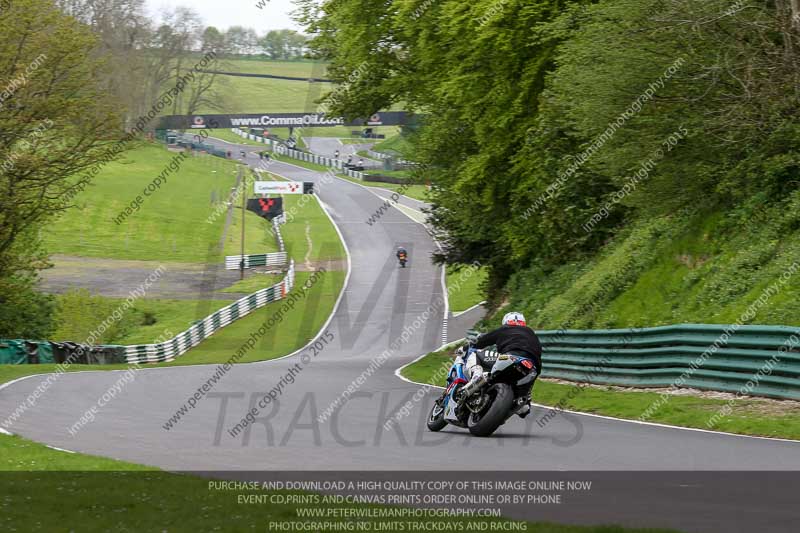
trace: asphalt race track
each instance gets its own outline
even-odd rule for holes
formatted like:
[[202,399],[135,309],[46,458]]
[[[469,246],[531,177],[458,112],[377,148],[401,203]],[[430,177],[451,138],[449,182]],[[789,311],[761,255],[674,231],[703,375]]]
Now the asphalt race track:
[[[393,208],[371,226],[365,222],[384,201],[360,185],[337,179],[318,188],[319,197],[341,231],[351,257],[351,273],[344,294],[327,330],[335,339],[296,378],[255,424],[234,438],[226,432],[242,418],[255,400],[274,387],[301,355],[273,361],[236,366],[173,429],[165,430],[162,424],[215,372],[212,366],[145,369],[92,422],[72,438],[66,429],[118,379],[119,372],[72,373],[63,375],[11,429],[16,434],[60,448],[182,471],[272,470],[277,471],[421,471],[454,470],[618,472],[623,471],[800,471],[800,443],[734,436],[656,426],[575,414],[563,414],[541,427],[537,425],[546,410],[538,408],[526,420],[512,419],[490,439],[476,439],[460,428],[434,435],[425,429],[425,416],[437,391],[430,391],[420,402],[412,399],[420,387],[395,377],[395,369],[440,346],[443,310],[429,311],[427,320],[419,319],[442,294],[441,270],[428,259],[436,246],[423,226]],[[670,527],[692,531],[796,531],[797,485],[788,499],[782,484],[733,488],[720,477],[681,485],[673,476],[661,485],[653,473],[648,491],[639,484],[626,485],[624,473],[590,504],[547,511],[531,507],[521,518],[590,524],[615,522],[633,526]],[[346,405],[320,424],[316,420],[370,364],[371,360],[402,335],[406,327],[414,329],[411,337],[361,384]],[[0,415],[4,420],[44,378],[35,376],[12,383],[0,391]],[[269,170],[292,179],[319,182],[323,175],[292,165],[275,162]],[[410,251],[410,268],[398,269],[393,250],[400,243]],[[386,431],[382,425],[410,400],[411,412]],[[645,476],[630,474],[641,483]]]

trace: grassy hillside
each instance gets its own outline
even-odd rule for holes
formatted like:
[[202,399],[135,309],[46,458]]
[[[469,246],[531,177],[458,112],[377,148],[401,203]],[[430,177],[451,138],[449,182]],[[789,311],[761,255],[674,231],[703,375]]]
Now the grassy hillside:
[[[748,307],[764,295],[768,296],[745,323],[762,324],[800,325],[800,192],[784,201],[770,206],[754,203],[732,211],[711,210],[678,213],[636,222],[603,248],[599,254],[548,272],[535,268],[516,273],[507,286],[507,308],[519,309],[529,314],[531,323],[540,328],[572,327],[576,328],[641,327],[678,323],[733,323],[743,316]],[[766,294],[764,290],[774,286],[774,294]]]
[[406,137],[399,134],[396,134],[376,144],[373,150],[390,153],[395,152],[408,156],[413,153],[413,147]]
[[[219,243],[225,220],[224,216],[213,217],[210,224],[206,221],[213,212],[213,205],[228,196],[236,178],[236,164],[218,158],[204,157],[189,157],[182,161],[177,172],[166,177],[166,183],[147,197],[142,192],[173,161],[177,154],[155,145],[143,145],[126,153],[117,161],[106,165],[90,186],[75,199],[77,207],[69,210],[43,234],[47,250],[52,253],[121,259],[158,260],[168,257],[174,262],[205,262],[210,245]],[[138,194],[144,197],[137,211],[132,213],[119,225],[113,220],[136,200]]]
[[[225,113],[296,112],[314,110],[317,106],[316,101],[326,92],[330,90],[330,84],[322,83],[311,84],[306,82],[274,79],[225,76],[218,76],[218,92],[222,95],[218,102]],[[223,71],[309,78],[307,77],[323,78],[326,74],[325,64],[304,61],[224,60],[220,67]],[[220,110],[204,106],[198,113],[214,113]]]

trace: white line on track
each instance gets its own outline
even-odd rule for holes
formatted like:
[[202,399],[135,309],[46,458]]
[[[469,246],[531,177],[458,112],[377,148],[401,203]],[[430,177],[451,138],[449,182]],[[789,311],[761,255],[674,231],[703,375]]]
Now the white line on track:
[[453,318],[455,318],[459,316],[469,312],[485,304],[486,302],[487,301],[483,301],[478,303],[463,311],[460,311],[456,313],[453,313]]

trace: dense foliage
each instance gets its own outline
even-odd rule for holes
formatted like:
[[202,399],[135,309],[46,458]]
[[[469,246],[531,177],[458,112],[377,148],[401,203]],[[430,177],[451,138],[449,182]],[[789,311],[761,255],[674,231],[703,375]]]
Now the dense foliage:
[[16,0],[0,13],[0,144],[0,325],[0,336],[26,336],[42,338],[52,331],[52,299],[36,293],[37,272],[46,265],[46,255],[41,246],[41,232],[57,220],[57,216],[72,205],[77,177],[90,181],[92,170],[115,156],[108,153],[114,135],[120,132],[115,102],[107,96],[101,80],[105,71],[103,62],[91,56],[97,41],[80,23],[55,8],[38,0]]
[[[306,0],[302,12],[318,56],[331,62],[330,73],[344,85],[330,98],[335,110],[359,117],[397,103],[425,115],[425,123],[414,136],[415,154],[435,184],[433,221],[448,239],[441,260],[454,263],[478,260],[491,267],[491,293],[498,300],[512,275],[517,288],[523,271],[529,291],[571,266],[611,254],[633,236],[655,244],[716,213],[737,214],[788,204],[800,181],[800,7],[792,1],[603,0],[595,2],[556,0],[482,0],[466,3],[455,0]],[[655,247],[624,251],[643,266]],[[717,225],[718,231],[734,232],[730,223]],[[782,235],[791,235],[798,222],[792,221]],[[619,282],[621,287],[634,282],[633,276]]]

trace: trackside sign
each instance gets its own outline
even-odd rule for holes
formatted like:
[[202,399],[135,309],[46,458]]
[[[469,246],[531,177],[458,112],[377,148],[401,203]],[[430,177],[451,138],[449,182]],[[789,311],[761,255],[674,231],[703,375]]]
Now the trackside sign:
[[286,182],[264,181],[254,182],[254,194],[261,194],[276,195],[281,194],[304,194],[308,187],[302,182]]
[[389,111],[374,114],[367,118],[348,120],[342,117],[329,116],[322,113],[273,113],[251,114],[207,115],[175,115],[161,117],[157,128],[168,129],[262,128],[267,127],[310,127],[308,128],[343,126],[394,126],[407,124],[410,117],[405,111]]

